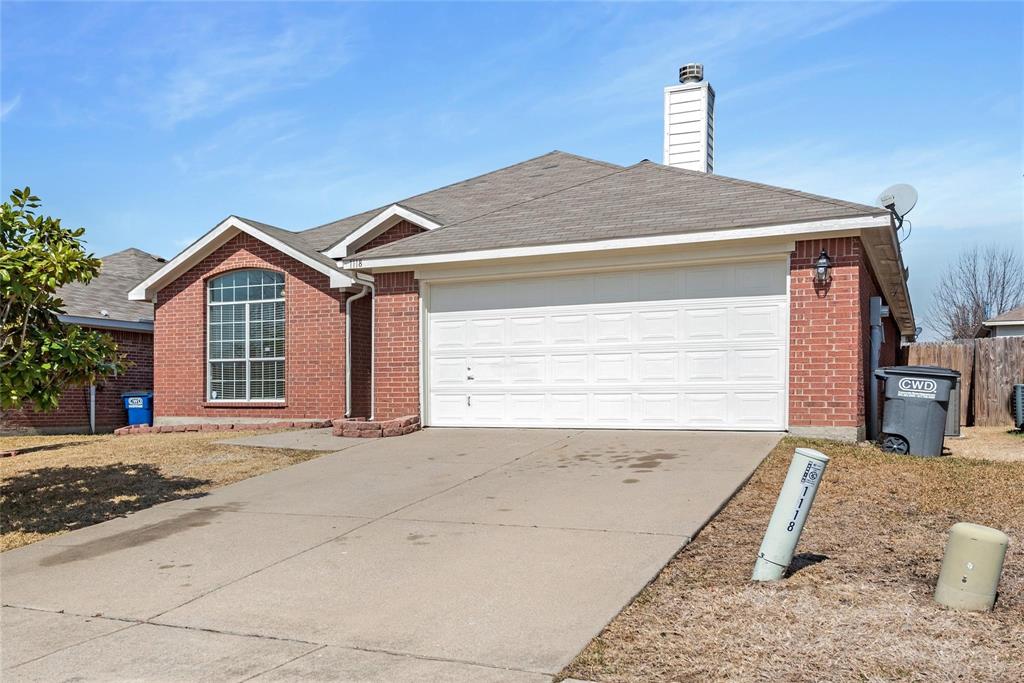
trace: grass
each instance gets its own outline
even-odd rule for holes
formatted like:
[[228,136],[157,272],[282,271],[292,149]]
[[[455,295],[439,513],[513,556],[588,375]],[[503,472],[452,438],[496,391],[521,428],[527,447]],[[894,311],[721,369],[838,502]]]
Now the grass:
[[[787,438],[776,448],[747,485],[688,547],[563,671],[561,675],[599,681],[824,681],[1024,681],[1024,464],[951,457],[924,459],[887,455],[875,448]],[[1012,537],[995,610],[987,613],[954,612],[934,604],[932,595],[949,526],[962,520],[1000,528]],[[752,564],[795,446],[815,447],[832,457],[808,521],[789,578],[776,584],[755,585],[749,581]]]
[[116,437],[109,435],[0,437],[0,450],[31,449],[0,460],[0,551],[7,550],[173,500],[200,496],[218,487],[325,454],[321,452],[229,446],[214,442],[250,434],[250,432],[210,432],[173,433]]

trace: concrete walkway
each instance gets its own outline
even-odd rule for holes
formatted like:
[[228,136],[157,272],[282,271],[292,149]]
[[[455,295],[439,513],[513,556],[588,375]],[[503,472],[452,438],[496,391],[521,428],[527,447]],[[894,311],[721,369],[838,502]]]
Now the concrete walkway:
[[549,681],[718,510],[777,442],[779,435],[746,433],[429,429],[403,438],[344,441],[345,450],[219,489],[206,497],[173,502],[2,554],[2,680],[174,680],[529,681]]

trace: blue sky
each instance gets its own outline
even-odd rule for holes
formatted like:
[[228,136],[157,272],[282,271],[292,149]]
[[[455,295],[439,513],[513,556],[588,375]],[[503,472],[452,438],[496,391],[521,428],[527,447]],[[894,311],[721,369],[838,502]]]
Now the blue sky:
[[965,244],[997,242],[1020,250],[1024,244],[1024,202],[1022,196],[1024,16],[1018,3],[610,4],[1,3],[2,189],[30,184],[49,212],[86,229],[91,248],[102,255],[131,245],[169,257],[231,212],[295,230],[309,227],[555,149],[626,164],[645,158],[661,161],[662,87],[673,83],[679,64],[699,60],[716,91],[716,172],[867,203],[892,182],[912,182],[922,194],[905,252],[918,323],[926,323],[931,290],[942,264]]

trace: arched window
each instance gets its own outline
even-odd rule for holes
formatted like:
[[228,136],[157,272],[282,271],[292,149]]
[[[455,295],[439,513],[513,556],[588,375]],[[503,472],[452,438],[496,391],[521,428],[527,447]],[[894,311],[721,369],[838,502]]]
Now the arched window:
[[236,271],[217,277],[208,283],[208,399],[212,401],[263,401],[284,399],[285,343],[284,281],[282,273],[254,269]]

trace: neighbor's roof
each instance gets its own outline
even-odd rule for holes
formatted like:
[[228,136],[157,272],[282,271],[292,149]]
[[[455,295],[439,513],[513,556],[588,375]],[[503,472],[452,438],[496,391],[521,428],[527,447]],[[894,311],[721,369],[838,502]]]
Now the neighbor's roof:
[[993,323],[1011,323],[1024,322],[1024,304],[987,320],[983,323],[986,325]]
[[337,243],[392,204],[398,204],[418,213],[424,214],[441,225],[449,225],[537,198],[555,191],[562,190],[620,171],[622,167],[556,150],[552,152],[494,171],[391,203],[387,205],[298,233],[314,249],[325,250]]
[[128,301],[127,294],[129,290],[160,268],[166,261],[162,258],[134,248],[129,248],[101,258],[102,266],[99,274],[87,284],[71,283],[60,288],[57,294],[64,300],[64,314],[69,316],[106,319],[111,321],[150,322],[154,319],[153,306],[150,302]]
[[480,209],[474,216],[445,223],[443,227],[360,253],[361,258],[395,257],[565,243],[743,228],[867,216],[888,216],[884,209],[782,188],[662,165],[645,160],[632,166],[608,170],[595,177],[562,188],[550,187],[540,196],[488,212]]

